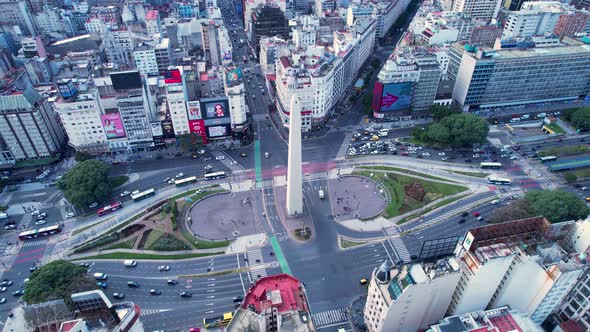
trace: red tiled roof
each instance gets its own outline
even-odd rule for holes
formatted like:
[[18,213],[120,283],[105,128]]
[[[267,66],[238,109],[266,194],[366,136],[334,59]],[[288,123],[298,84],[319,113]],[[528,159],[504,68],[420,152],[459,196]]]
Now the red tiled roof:
[[[243,308],[246,309],[252,304],[258,313],[261,309],[265,309],[273,307],[277,309],[279,313],[295,310],[300,311],[308,311],[304,295],[300,288],[301,284],[298,280],[291,276],[286,274],[278,274],[261,278],[250,288],[243,302]],[[271,294],[278,292],[280,295],[280,300],[275,303],[271,302]]]
[[69,332],[78,322],[78,320],[74,320],[76,321],[71,321],[62,323],[61,327],[60,332]]
[[287,56],[282,56],[281,55],[280,60],[284,68],[287,68],[291,66],[290,61]]
[[514,331],[523,332],[523,331],[516,322],[513,318],[510,313],[507,313],[503,315],[493,316],[488,318],[491,324],[496,327],[498,332],[505,332]]

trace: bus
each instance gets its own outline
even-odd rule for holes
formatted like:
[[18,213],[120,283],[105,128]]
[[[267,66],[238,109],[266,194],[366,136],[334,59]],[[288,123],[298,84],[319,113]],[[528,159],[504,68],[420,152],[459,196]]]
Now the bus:
[[206,173],[203,177],[207,180],[211,180],[224,178],[226,177],[226,173],[223,171],[221,171],[219,172]]
[[248,59],[244,54],[243,58],[243,62],[246,63],[248,62]]
[[496,177],[492,176],[493,177],[488,178],[488,183],[492,184],[505,185],[509,185],[511,184],[511,180],[509,179]]
[[147,190],[136,194],[132,194],[131,196],[134,202],[140,201],[146,198],[151,197],[155,195],[155,189],[153,188]]
[[550,161],[554,161],[558,158],[557,157],[552,155],[553,156],[550,156],[540,157],[540,160],[542,163]]
[[121,202],[119,201],[116,202],[111,204],[103,207],[98,210],[97,213],[98,216],[102,216],[110,213],[122,208],[123,207]]
[[63,230],[61,225],[54,225],[46,227],[35,230],[31,230],[22,232],[18,235],[18,237],[22,241],[31,239],[35,239],[42,236],[47,236],[59,233]]
[[232,312],[228,312],[221,315],[203,318],[203,324],[205,328],[212,328],[219,327],[220,324],[225,325],[229,324],[229,323],[233,317],[233,313]]
[[197,180],[196,176],[191,176],[193,177],[189,177],[182,179],[176,180],[175,183],[176,187],[178,187],[190,184],[195,183]]
[[481,168],[484,169],[500,169],[502,168],[502,164],[497,162],[481,162],[480,165]]

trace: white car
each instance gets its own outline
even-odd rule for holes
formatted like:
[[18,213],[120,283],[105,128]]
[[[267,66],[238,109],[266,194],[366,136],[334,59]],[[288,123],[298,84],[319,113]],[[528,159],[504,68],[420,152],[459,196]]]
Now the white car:
[[123,197],[130,195],[130,192],[129,191],[125,191],[121,193],[120,196]]
[[168,182],[168,184],[175,184],[176,179],[175,181],[175,179],[170,179]]
[[91,204],[90,203],[89,208],[94,208],[98,206],[98,204],[99,203],[95,202]]
[[41,214],[40,213],[40,211],[38,210],[36,210],[32,212],[31,215],[34,216]]
[[66,214],[66,218],[71,218],[75,216],[75,213],[74,212],[70,212]]
[[427,152],[422,153],[422,155],[426,157],[427,157],[431,156],[431,154]]
[[39,220],[34,223],[37,225],[42,225],[46,223],[46,220],[42,219]]
[[4,292],[8,289],[6,287],[0,287],[0,292]]
[[182,173],[179,173],[174,177],[179,178],[180,178],[184,176],[185,175],[181,172]]
[[515,160],[519,157],[515,156],[512,156],[511,155],[510,160]]
[[2,304],[6,302],[6,298],[1,298],[0,300],[0,304]]
[[496,200],[491,201],[491,204],[494,205],[498,204],[499,202],[500,201],[496,199]]
[[131,194],[131,195],[135,195],[141,192],[140,191],[140,190],[134,190]]
[[439,152],[438,155],[441,156],[445,156],[446,155],[445,152]]
[[218,160],[223,160],[226,158],[222,155],[219,155],[218,157],[217,155],[215,159]]
[[480,155],[479,154],[475,154],[474,153],[473,158],[480,158]]

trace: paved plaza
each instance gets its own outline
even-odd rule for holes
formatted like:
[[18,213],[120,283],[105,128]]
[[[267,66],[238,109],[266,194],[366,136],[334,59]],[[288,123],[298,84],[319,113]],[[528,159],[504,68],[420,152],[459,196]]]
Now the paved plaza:
[[250,191],[220,194],[208,197],[196,203],[191,207],[189,212],[192,221],[189,225],[192,232],[197,236],[204,239],[213,240],[221,240],[241,236],[245,236],[264,232],[260,224],[259,215],[255,210],[254,204],[255,198],[255,192]]
[[374,217],[380,214],[386,206],[386,202],[383,196],[378,192],[377,183],[374,181],[363,177],[355,176],[345,176],[335,179],[331,179],[329,183],[330,188],[329,192],[330,196],[333,215],[336,221],[343,221],[353,219],[365,219]]

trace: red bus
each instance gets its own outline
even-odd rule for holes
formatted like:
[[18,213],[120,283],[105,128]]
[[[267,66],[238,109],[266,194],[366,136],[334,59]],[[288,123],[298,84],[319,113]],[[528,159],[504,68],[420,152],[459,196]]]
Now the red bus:
[[62,225],[53,225],[43,228],[42,228],[35,230],[31,230],[23,232],[18,235],[19,239],[22,240],[35,239],[43,236],[47,236],[55,234],[60,233],[62,229]]
[[123,207],[121,202],[119,201],[101,208],[97,211],[97,215],[100,216],[102,216],[110,213],[122,208]]

